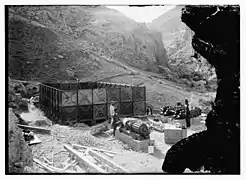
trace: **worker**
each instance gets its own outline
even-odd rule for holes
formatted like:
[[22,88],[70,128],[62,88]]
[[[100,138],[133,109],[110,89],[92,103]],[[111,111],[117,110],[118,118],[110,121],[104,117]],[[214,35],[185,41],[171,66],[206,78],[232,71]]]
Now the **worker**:
[[109,122],[110,124],[113,120],[113,118],[115,111],[114,103],[112,102],[111,101],[109,109],[110,115],[110,122]]
[[150,112],[149,108],[147,108],[146,113],[148,116]]
[[117,108],[115,108],[114,111],[113,120],[111,122],[111,126],[113,129],[113,136],[115,136],[115,133],[117,126],[121,124],[121,121],[119,117],[118,118]]
[[190,115],[189,104],[187,99],[185,99],[185,114],[186,126],[188,129],[191,125],[190,124]]
[[153,112],[151,107],[149,107],[150,116],[151,115],[153,115]]

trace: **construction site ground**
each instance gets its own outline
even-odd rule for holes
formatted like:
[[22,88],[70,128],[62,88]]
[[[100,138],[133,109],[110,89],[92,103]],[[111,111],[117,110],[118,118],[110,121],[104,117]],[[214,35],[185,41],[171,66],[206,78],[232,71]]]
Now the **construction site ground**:
[[[126,169],[132,173],[149,173],[162,172],[161,168],[167,151],[171,146],[170,144],[166,144],[164,138],[164,133],[153,131],[150,138],[155,140],[155,145],[154,154],[149,154],[146,152],[138,152],[134,151],[126,144],[114,138],[111,133],[102,132],[99,134],[93,136],[90,132],[93,127],[94,126],[90,127],[84,124],[79,124],[72,126],[64,126],[56,124],[52,125],[52,124],[43,114],[39,109],[32,105],[29,105],[29,112],[20,114],[24,120],[29,122],[29,125],[37,126],[51,130],[51,134],[42,134],[36,133],[37,136],[43,143],[31,145],[33,156],[41,161],[45,159],[50,162],[53,162],[53,166],[62,169],[64,166],[64,162],[69,159],[69,154],[64,148],[64,144],[68,145],[77,144],[112,151],[121,153],[119,154],[115,154],[109,158],[112,160],[112,161]],[[29,173],[46,173],[47,171],[42,168],[37,164],[33,162],[33,166],[25,169]],[[201,123],[197,125],[193,125],[187,132],[188,136],[194,133],[205,129],[205,125]],[[76,171],[77,166],[73,166],[70,172],[80,172],[82,171]],[[84,168],[82,172],[88,172]]]

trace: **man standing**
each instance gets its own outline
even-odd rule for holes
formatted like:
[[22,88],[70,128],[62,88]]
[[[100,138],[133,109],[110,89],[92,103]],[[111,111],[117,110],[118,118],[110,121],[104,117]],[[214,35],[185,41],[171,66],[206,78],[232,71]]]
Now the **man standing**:
[[113,118],[115,111],[114,103],[113,102],[111,103],[110,104],[109,110],[110,114],[110,118],[111,118],[110,122],[112,125],[113,119]]
[[149,115],[150,111],[148,107],[147,106],[146,114]]
[[152,107],[149,107],[150,111],[150,114],[153,115],[153,112]]
[[189,104],[187,99],[185,99],[185,114],[186,126],[188,129],[191,125],[190,124],[190,115]]
[[121,122],[119,117],[118,116],[117,110],[115,107],[114,111],[113,120],[111,121],[111,125],[113,129],[113,136],[115,136],[115,132],[118,125],[120,125]]

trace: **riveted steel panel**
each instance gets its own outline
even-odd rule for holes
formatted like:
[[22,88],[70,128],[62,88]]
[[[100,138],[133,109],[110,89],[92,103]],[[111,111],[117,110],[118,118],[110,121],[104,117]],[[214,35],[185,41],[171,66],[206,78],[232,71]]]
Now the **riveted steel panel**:
[[77,120],[77,114],[76,110],[77,112],[77,107],[75,106],[70,106],[68,107],[62,107],[62,121],[65,122],[73,121]]
[[97,120],[100,119],[106,119],[107,117],[107,105],[105,104],[97,104],[93,106],[93,118]]
[[102,88],[98,89],[94,89],[93,92],[93,104],[99,104],[106,103],[106,89]]
[[133,87],[132,91],[133,89],[133,101],[145,101],[146,97],[146,94],[145,87]]
[[132,101],[132,87],[121,87],[121,101],[123,102],[127,102]]
[[94,82],[81,82],[77,85],[79,85],[78,88],[79,89],[91,89],[96,88],[96,83]]
[[72,91],[63,91],[62,96],[62,106],[76,106],[77,104],[77,92],[75,91],[70,90]]
[[40,101],[42,104],[43,109],[47,116],[53,119],[53,115],[57,119],[64,119],[64,121],[71,120],[87,121],[92,120],[100,120],[107,119],[109,115],[109,106],[111,102],[115,102],[115,106],[118,110],[118,115],[141,115],[145,114],[145,108],[146,104],[145,102],[146,96],[145,91],[145,87],[135,87],[120,85],[109,83],[84,82],[79,84],[74,82],[75,83],[53,83],[49,85],[42,84],[40,87]]
[[91,105],[92,103],[92,89],[82,89],[78,90],[78,105]]
[[120,110],[120,114],[123,115],[133,115],[133,106],[132,102],[121,102],[120,108],[121,106]]
[[141,101],[137,102],[133,102],[133,114],[136,115],[144,115],[146,112],[146,102],[144,101]]
[[78,121],[82,121],[91,120],[93,119],[93,109],[92,107],[94,106],[90,105],[81,105],[83,106],[78,106]]
[[43,109],[43,85],[41,84],[39,84],[39,96],[40,108]]
[[117,87],[113,88],[108,88],[106,89],[107,93],[107,102],[119,102],[120,100],[120,88],[115,88]]
[[77,90],[78,88],[78,83],[60,83],[59,87],[60,86],[59,90],[60,89],[65,91],[68,90]]

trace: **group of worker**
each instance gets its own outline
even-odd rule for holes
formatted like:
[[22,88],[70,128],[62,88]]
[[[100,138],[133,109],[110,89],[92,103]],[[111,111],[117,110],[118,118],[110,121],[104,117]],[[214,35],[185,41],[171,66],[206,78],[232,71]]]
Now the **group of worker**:
[[[116,108],[114,103],[110,103],[109,112],[110,110],[110,119],[109,121],[111,125],[111,127],[113,130],[113,134],[115,137],[115,132],[117,127],[121,122],[119,117],[118,114],[118,109]],[[187,99],[185,99],[185,114],[186,126],[188,129],[191,125],[190,120],[190,116],[189,103]],[[146,114],[148,115],[152,115],[152,108],[150,107],[149,106],[146,110]]]

